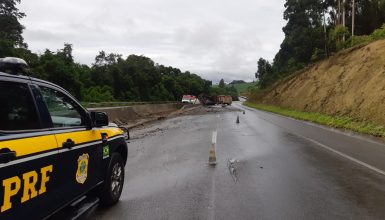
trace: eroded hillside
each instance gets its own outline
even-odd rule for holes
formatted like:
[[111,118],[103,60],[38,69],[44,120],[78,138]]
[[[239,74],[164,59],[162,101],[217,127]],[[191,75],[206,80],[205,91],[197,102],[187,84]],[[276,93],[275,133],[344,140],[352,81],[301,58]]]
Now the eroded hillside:
[[385,40],[380,40],[359,48],[343,51],[328,59],[320,62],[305,70],[298,73],[293,77],[269,89],[258,101],[267,104],[277,105],[282,107],[286,107],[302,111],[320,112],[332,115],[344,115],[361,120],[373,122],[379,124],[385,125]]

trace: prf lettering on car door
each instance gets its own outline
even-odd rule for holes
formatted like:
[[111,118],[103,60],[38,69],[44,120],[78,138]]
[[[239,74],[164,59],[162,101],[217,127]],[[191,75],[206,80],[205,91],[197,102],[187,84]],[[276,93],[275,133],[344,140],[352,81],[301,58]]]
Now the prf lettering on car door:
[[[49,174],[53,172],[53,166],[49,165],[40,169],[40,174],[36,171],[32,171],[22,174],[22,176],[16,176],[6,179],[2,180],[3,194],[3,203],[0,209],[0,212],[4,212],[12,208],[11,198],[16,195],[20,193],[22,195],[20,203],[23,203],[33,198],[46,192],[46,185],[50,178]],[[40,177],[40,185],[37,186],[37,182]],[[23,184],[23,188],[21,191],[22,182]]]

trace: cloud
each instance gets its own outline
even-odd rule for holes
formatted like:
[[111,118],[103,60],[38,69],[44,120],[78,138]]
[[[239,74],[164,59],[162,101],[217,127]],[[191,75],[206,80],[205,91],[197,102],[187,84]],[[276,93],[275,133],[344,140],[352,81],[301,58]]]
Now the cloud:
[[47,48],[54,50],[62,48],[64,42],[74,44],[74,55],[76,60],[82,63],[91,64],[99,51],[119,53],[125,56],[132,54],[146,55],[161,64],[169,65],[194,72],[205,78],[216,81],[223,77],[226,81],[236,79],[253,80],[257,61],[261,57],[272,60],[284,38],[281,29],[285,23],[282,17],[284,0],[242,0],[238,1],[228,0],[196,0],[192,1],[170,0],[86,0],[79,1],[73,0],[60,1],[43,0],[28,1],[24,0],[19,9],[28,15],[22,22],[26,27],[24,38],[34,52],[42,52]]

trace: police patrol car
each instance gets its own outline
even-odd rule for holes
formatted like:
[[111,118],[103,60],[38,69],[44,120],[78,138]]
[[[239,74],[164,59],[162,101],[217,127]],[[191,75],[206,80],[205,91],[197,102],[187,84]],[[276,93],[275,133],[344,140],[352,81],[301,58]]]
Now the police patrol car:
[[124,168],[127,158],[127,146],[121,129],[109,126],[107,114],[100,112],[90,112],[85,109],[70,94],[60,87],[52,83],[37,79],[28,76],[28,67],[25,61],[17,58],[2,58],[0,62],[0,219],[43,219],[80,200],[86,195],[92,193],[98,195],[101,205],[111,205],[119,201],[124,181]]

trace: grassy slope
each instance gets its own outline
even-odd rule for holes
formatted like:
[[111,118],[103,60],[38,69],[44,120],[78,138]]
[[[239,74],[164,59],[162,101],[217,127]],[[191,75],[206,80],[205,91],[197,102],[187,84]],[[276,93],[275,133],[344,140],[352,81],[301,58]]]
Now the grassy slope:
[[313,122],[318,124],[325,125],[337,128],[345,129],[361,133],[375,136],[385,138],[385,130],[384,126],[376,125],[372,123],[364,122],[357,121],[353,119],[348,117],[332,116],[324,114],[312,112],[305,112],[288,109],[269,105],[257,104],[256,103],[246,102],[245,105],[249,107],[255,108],[261,110],[271,112],[290,117],[297,119]]

